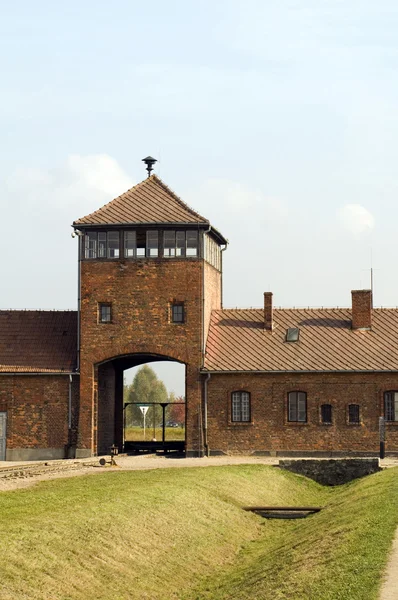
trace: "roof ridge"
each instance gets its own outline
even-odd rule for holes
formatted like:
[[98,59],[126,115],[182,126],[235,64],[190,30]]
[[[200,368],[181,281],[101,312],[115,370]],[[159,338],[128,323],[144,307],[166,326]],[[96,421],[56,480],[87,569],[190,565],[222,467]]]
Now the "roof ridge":
[[210,221],[204,217],[199,213],[192,208],[184,201],[166,184],[163,181],[160,177],[155,174],[154,173],[151,177],[146,180],[151,179],[157,183],[168,193],[184,208],[193,214],[194,216],[199,217],[208,223]]

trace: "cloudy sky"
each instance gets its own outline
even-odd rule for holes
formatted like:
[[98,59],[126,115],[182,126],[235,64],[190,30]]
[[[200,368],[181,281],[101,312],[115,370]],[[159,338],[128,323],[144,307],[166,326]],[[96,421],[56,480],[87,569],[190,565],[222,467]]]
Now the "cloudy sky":
[[1,2],[0,27],[0,154],[0,187],[3,225],[0,240],[1,308],[76,308],[76,241],[71,238],[70,222],[94,210],[146,176],[140,159],[149,154],[159,159],[157,172],[182,198],[213,223],[231,242],[224,256],[224,304],[228,307],[261,306],[263,291],[273,291],[276,306],[350,306],[350,290],[369,286],[369,269],[373,262],[376,306],[398,305],[396,222],[398,216],[396,163],[398,131],[398,3],[394,0],[202,0],[154,0],[144,3],[133,0],[70,0],[65,4],[47,0]]

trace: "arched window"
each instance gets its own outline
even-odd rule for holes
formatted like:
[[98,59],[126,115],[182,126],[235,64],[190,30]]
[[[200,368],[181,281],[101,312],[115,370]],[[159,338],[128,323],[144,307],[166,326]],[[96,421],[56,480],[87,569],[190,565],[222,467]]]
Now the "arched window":
[[332,422],[332,405],[330,404],[325,404],[321,405],[321,422],[325,424],[331,424]]
[[305,392],[297,391],[293,391],[288,393],[288,422],[307,422],[307,395]]
[[350,404],[348,407],[348,422],[351,424],[359,424],[360,422],[360,406],[357,404]]
[[389,391],[384,393],[384,415],[386,421],[398,421],[398,391]]
[[251,415],[250,400],[250,393],[245,391],[237,391],[232,393],[231,398],[231,418],[232,422],[250,422]]

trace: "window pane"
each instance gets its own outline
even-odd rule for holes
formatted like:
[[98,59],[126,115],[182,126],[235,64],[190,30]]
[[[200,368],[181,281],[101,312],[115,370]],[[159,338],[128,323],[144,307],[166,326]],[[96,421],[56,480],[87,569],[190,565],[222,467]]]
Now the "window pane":
[[184,322],[184,305],[182,304],[173,304],[172,307],[172,321],[176,323],[180,323]]
[[136,232],[134,231],[125,231],[124,234],[124,255],[126,258],[130,258],[135,256],[136,252]]
[[85,237],[85,258],[97,258],[97,233],[95,232],[89,232]]
[[241,395],[241,420],[244,421],[250,421],[250,403],[249,394],[246,392],[242,392]]
[[291,421],[297,421],[297,393],[295,392],[290,392],[288,398],[289,398],[288,415],[288,420]]
[[108,245],[108,250],[107,254],[108,258],[118,258],[119,256],[119,232],[117,232],[111,231],[113,232],[108,232],[107,237],[108,235],[108,242],[107,247]]
[[296,419],[300,422],[305,422],[306,420],[306,394],[299,391],[298,396],[298,419]]
[[98,235],[98,258],[106,258],[106,240],[107,236],[106,232],[99,232]]
[[177,231],[176,234],[176,256],[184,257],[186,252],[185,249],[185,232],[183,231]]
[[393,419],[391,420],[398,420],[398,392],[394,392],[394,408]]
[[360,422],[359,415],[359,405],[354,404],[350,404],[352,405],[349,405],[349,423],[358,423]]
[[138,230],[136,233],[136,256],[139,257],[145,257],[146,255],[146,231],[144,230]]
[[321,406],[321,419],[322,423],[331,423],[332,421],[332,406],[329,404],[325,404]]
[[152,257],[158,257],[158,231],[148,231],[147,234],[147,256]]
[[107,304],[100,304],[100,322],[105,323],[111,322],[111,305]]
[[165,231],[164,234],[164,257],[174,257],[175,255],[175,231]]
[[232,421],[240,421],[240,394],[237,392],[232,394]]
[[[196,231],[187,231],[186,234],[187,242],[187,246],[186,255],[192,257],[197,256],[198,254],[198,232]],[[212,262],[213,266],[214,264],[214,259]]]

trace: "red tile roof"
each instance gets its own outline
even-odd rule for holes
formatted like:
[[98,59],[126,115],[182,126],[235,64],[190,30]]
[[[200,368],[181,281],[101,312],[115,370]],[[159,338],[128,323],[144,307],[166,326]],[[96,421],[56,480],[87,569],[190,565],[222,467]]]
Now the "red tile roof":
[[60,372],[71,372],[76,368],[77,348],[77,311],[38,311],[0,310],[0,372],[41,372],[45,373]]
[[[398,309],[373,309],[372,314],[372,329],[369,331],[351,330],[351,309],[275,309],[273,313],[274,328],[272,332],[264,330],[264,313],[262,309],[213,310],[207,343],[205,363],[205,369],[212,371],[263,371],[267,372],[286,371],[298,372],[303,371],[398,371]],[[299,342],[286,342],[286,330],[295,327],[300,328]]]
[[73,225],[77,226],[82,225],[132,224],[172,223],[185,224],[210,223],[186,204],[155,175],[148,178],[94,212],[75,221]]

